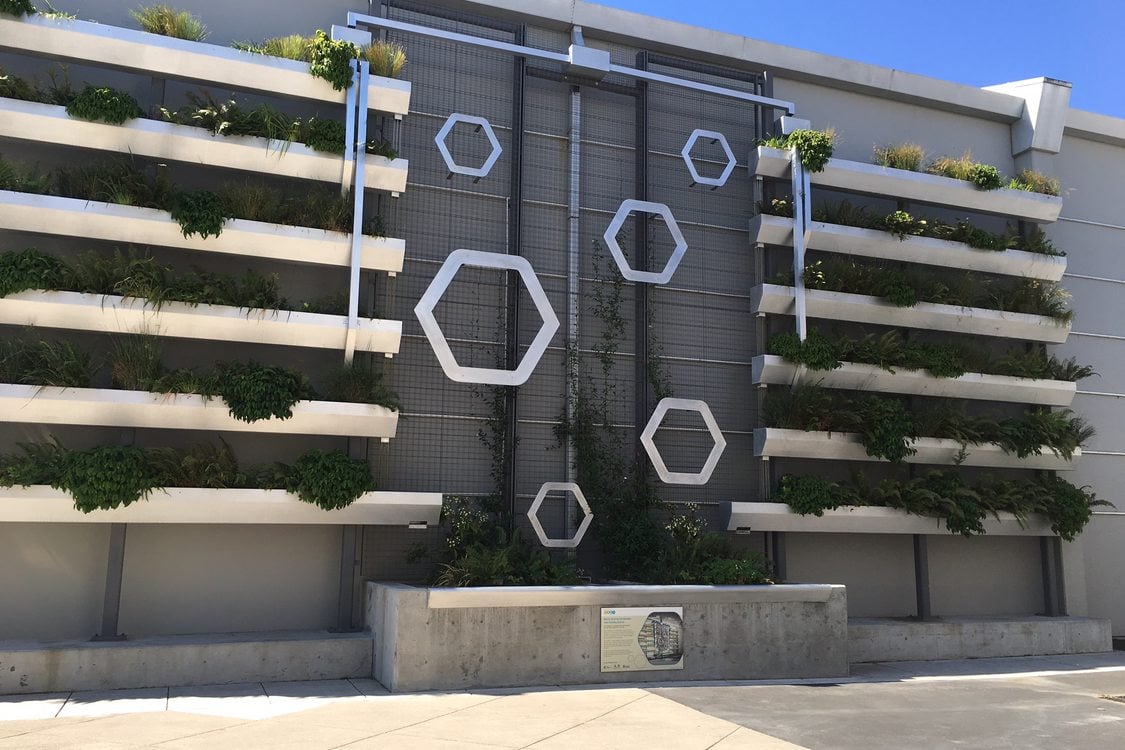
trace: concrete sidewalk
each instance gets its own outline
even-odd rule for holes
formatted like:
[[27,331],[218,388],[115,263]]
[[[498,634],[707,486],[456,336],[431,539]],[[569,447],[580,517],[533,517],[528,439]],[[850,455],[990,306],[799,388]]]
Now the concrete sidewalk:
[[1100,697],[1125,694],[1125,652],[1079,656],[856,665],[852,677],[842,680],[820,680],[496,690],[460,693],[391,695],[371,680],[277,683],[0,697],[0,748],[260,748],[572,748],[649,748],[671,744],[678,749],[786,748],[1021,747],[1111,748],[1125,746],[1125,704]]

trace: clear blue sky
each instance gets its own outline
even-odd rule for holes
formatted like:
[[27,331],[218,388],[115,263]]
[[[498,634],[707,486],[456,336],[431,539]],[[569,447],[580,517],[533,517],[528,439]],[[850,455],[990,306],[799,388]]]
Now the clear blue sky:
[[1125,0],[1070,0],[1066,2],[1039,0],[852,0],[791,0],[787,2],[753,2],[749,0],[592,0],[607,5],[754,38],[979,87],[1045,75],[1073,83],[1071,107],[1125,118]]

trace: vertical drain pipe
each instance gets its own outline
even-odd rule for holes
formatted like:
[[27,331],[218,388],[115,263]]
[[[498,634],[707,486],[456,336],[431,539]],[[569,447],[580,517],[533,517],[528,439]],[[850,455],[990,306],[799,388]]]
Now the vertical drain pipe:
[[[573,86],[570,95],[570,112],[571,118],[568,136],[569,148],[568,193],[568,233],[567,240],[568,254],[567,277],[567,336],[566,349],[568,353],[567,368],[566,414],[568,423],[572,423],[575,415],[574,394],[570,388],[578,383],[577,358],[579,323],[579,292],[580,256],[579,252],[581,165],[580,149],[581,133],[581,94],[578,86]],[[574,442],[572,437],[566,443],[566,481],[574,482],[576,478],[576,459]],[[573,528],[574,516],[571,504],[566,503],[564,519],[567,533]]]

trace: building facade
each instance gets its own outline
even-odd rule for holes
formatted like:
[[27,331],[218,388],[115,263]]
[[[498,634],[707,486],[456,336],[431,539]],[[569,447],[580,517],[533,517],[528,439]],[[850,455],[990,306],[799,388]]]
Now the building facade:
[[[398,410],[329,408],[326,428],[295,421],[279,429],[181,415],[182,397],[155,399],[151,417],[136,417],[106,396],[33,416],[20,391],[5,397],[3,451],[53,436],[70,449],[119,444],[173,448],[222,440],[242,464],[296,460],[311,447],[367,459],[379,488],[368,509],[322,518],[263,504],[259,515],[227,515],[236,497],[185,495],[196,516],[81,517],[28,507],[27,491],[11,488],[12,515],[0,510],[0,639],[55,640],[121,633],[135,635],[356,627],[361,580],[421,580],[443,545],[434,498],[455,495],[500,503],[535,537],[524,516],[544,483],[580,481],[579,449],[565,431],[584,399],[597,401],[626,461],[650,461],[638,439],[664,397],[705,402],[726,444],[704,483],[650,483],[674,508],[690,503],[709,525],[766,554],[787,581],[847,584],[851,616],[1073,614],[1112,619],[1114,635],[1125,636],[1121,511],[1101,506],[1075,542],[1061,542],[1038,520],[989,524],[992,533],[969,538],[901,519],[793,517],[777,500],[778,483],[786,473],[843,480],[860,464],[875,483],[892,471],[824,435],[811,447],[788,446],[769,419],[766,392],[786,391],[795,374],[768,354],[770,337],[795,329],[791,294],[781,278],[792,265],[793,228],[757,207],[793,195],[787,166],[757,146],[788,114],[836,132],[835,167],[810,180],[813,207],[847,202],[880,216],[901,210],[954,224],[966,215],[989,232],[1042,230],[1066,255],[1062,282],[1075,315],[1068,329],[1042,317],[937,311],[929,318],[831,307],[813,291],[806,301],[809,327],[855,338],[902,329],[921,342],[974,341],[997,359],[1011,346],[1039,347],[1092,366],[1097,373],[1061,395],[1046,396],[1052,385],[998,382],[946,391],[857,376],[847,391],[903,393],[912,408],[968,398],[968,412],[1015,418],[1045,406],[1072,409],[1097,429],[1075,460],[971,450],[957,469],[972,480],[1060,475],[1123,508],[1114,479],[1125,454],[1123,336],[1118,322],[1125,273],[1115,255],[1125,232],[1114,175],[1125,167],[1125,121],[1069,108],[1069,84],[1046,78],[977,89],[578,2],[326,2],[251,15],[245,7],[199,0],[184,7],[205,20],[214,46],[349,25],[401,43],[409,60],[398,78],[367,87],[366,137],[389,143],[396,156],[366,156],[365,220],[379,219],[385,237],[356,250],[350,237],[313,248],[309,233],[286,243],[228,220],[224,250],[178,239],[178,228],[151,235],[104,229],[86,208],[34,211],[8,190],[0,219],[5,252],[33,246],[63,258],[134,244],[179,271],[276,273],[289,301],[341,296],[354,310],[280,316],[275,334],[252,312],[210,329],[169,303],[131,317],[115,303],[10,295],[0,312],[5,337],[44,334],[98,352],[110,349],[109,333],[156,335],[169,369],[248,359],[301,370],[318,387],[351,348],[395,389]],[[93,56],[95,31],[57,19],[0,17],[0,67],[42,82],[61,60],[72,86],[107,85],[129,92],[147,112],[179,108],[203,87],[216,101],[269,102],[292,116],[344,119],[344,96],[290,90],[284,63],[258,84],[237,76],[239,59],[182,41],[142,59],[132,47]],[[0,154],[44,170],[86,163],[111,152],[192,188],[213,188],[250,174],[293,192],[349,180],[349,164],[302,149],[242,156],[221,150],[222,134],[179,143],[174,133],[133,130],[121,138],[80,129],[59,113],[5,101]],[[971,190],[932,193],[926,180],[869,181],[873,146],[920,143],[928,156],[971,154],[1008,176],[1028,167],[1058,178],[1063,200]],[[935,261],[939,248],[912,237],[888,246],[863,234],[850,245],[832,227],[805,236],[811,259],[871,255],[897,268],[954,265],[974,278],[1053,277],[1063,261],[978,259],[979,249]],[[700,476],[717,444],[702,415],[682,406],[670,412],[651,438],[668,472]],[[459,249],[519,257],[531,265],[535,281],[468,261],[438,290],[433,279]],[[573,535],[582,514],[566,496],[551,494],[537,516],[552,537]],[[512,371],[524,361],[536,363],[521,383],[463,382],[448,368]],[[107,29],[137,27],[120,3],[94,2],[78,10]],[[432,316],[449,351],[444,366],[415,309],[433,287]],[[598,497],[587,496],[596,521],[577,560],[596,572]],[[916,471],[956,461],[944,443],[919,456]],[[559,324],[544,349],[536,344],[553,315]]]

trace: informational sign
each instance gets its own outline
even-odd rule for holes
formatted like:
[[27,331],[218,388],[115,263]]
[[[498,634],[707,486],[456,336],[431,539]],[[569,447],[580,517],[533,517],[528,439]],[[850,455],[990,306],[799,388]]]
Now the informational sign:
[[683,607],[601,608],[601,672],[615,672],[683,669]]

